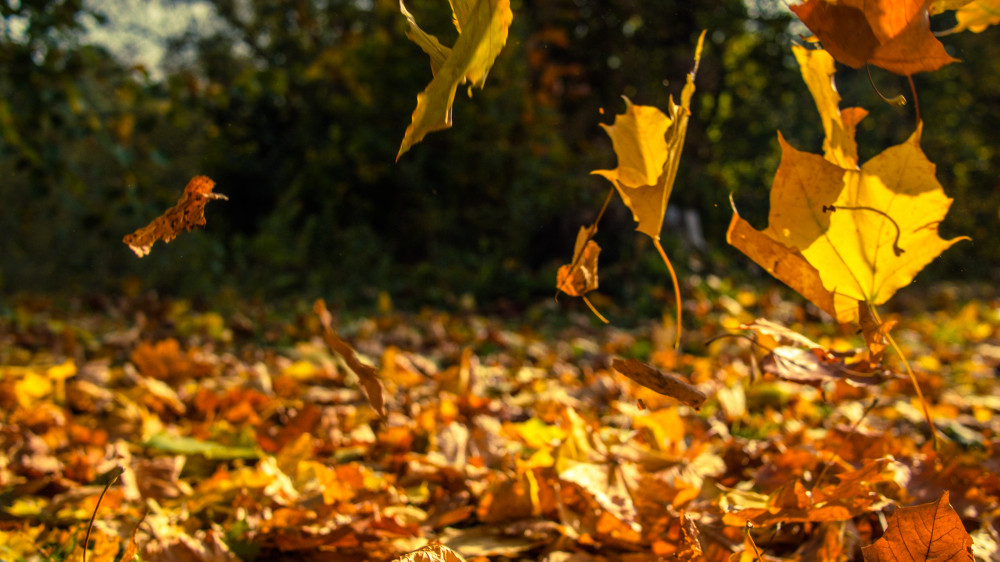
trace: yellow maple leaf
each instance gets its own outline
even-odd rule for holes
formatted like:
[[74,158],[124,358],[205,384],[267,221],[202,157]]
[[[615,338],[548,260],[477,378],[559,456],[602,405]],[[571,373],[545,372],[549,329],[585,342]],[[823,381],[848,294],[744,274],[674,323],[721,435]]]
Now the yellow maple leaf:
[[816,104],[822,120],[825,134],[823,147],[825,159],[844,168],[856,167],[858,163],[857,146],[855,134],[857,124],[869,113],[862,108],[850,108],[840,111],[839,104],[842,98],[833,86],[833,78],[835,70],[834,59],[826,50],[808,49],[796,45],[792,47],[793,53],[800,66],[803,78]]
[[947,248],[966,237],[943,240],[936,229],[952,203],[935,177],[935,167],[920,149],[921,125],[906,142],[885,150],[858,169],[854,133],[858,112],[838,111],[839,97],[833,89],[829,61],[797,52],[805,79],[810,88],[824,122],[826,157],[796,150],[778,133],[783,156],[773,184],[768,228],[760,232],[754,229],[734,212],[726,240],[840,322],[858,321],[858,302],[876,305],[884,303],[900,288],[910,283],[917,273]]
[[953,28],[941,33],[943,35],[968,30],[978,34],[990,26],[1000,24],[1000,0],[975,0],[966,3],[957,9],[955,13],[956,24]]
[[592,172],[609,180],[632,212],[638,230],[652,239],[671,275],[677,301],[677,339],[674,346],[679,345],[681,326],[681,306],[679,288],[675,272],[660,243],[660,234],[667,205],[676,178],[690,114],[690,103],[695,91],[694,82],[701,56],[706,32],[702,31],[698,40],[694,60],[694,67],[688,75],[681,93],[679,106],[671,97],[668,102],[668,115],[653,106],[634,105],[625,96],[626,112],[616,116],[613,126],[601,124],[612,141],[618,160],[618,167],[611,170],[596,170]]
[[459,32],[459,37],[452,49],[442,45],[437,38],[423,31],[418,25],[414,17],[400,0],[400,10],[407,20],[407,36],[421,48],[431,59],[433,78],[424,91],[417,96],[417,104],[397,155],[397,159],[431,132],[452,127],[452,107],[458,85],[468,81],[470,97],[473,86],[482,88],[487,75],[500,51],[505,44],[513,17],[509,0],[452,0],[453,22]]
[[668,115],[653,106],[634,105],[625,97],[626,112],[617,116],[613,125],[601,125],[610,137],[618,159],[618,167],[612,170],[596,170],[591,173],[607,178],[614,185],[638,224],[637,229],[655,240],[659,239],[666,207],[675,180],[690,115],[690,102],[695,90],[694,80],[702,52],[705,32],[701,33],[697,44],[694,67],[682,91],[680,106],[671,97],[668,104]]

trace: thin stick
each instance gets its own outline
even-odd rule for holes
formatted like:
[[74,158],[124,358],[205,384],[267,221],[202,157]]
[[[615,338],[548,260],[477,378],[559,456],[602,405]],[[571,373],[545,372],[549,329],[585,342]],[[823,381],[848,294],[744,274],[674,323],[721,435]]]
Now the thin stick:
[[827,212],[833,212],[839,209],[850,210],[864,210],[874,212],[882,216],[887,220],[895,227],[896,233],[893,244],[893,252],[898,257],[902,255],[905,251],[899,245],[901,234],[901,230],[897,222],[889,215],[884,211],[868,206],[850,206],[836,205],[838,206],[832,205],[823,205],[822,209],[824,213]]
[[677,325],[675,343],[675,349],[679,348],[682,328],[682,303],[679,285],[677,277],[673,267],[664,250],[658,238],[653,238],[654,244],[669,271],[672,280],[675,293],[676,303],[676,321]]
[[83,549],[82,562],[86,562],[87,556],[87,551],[89,543],[89,539],[96,516],[97,511],[106,493],[110,487],[124,471],[124,468],[120,466],[115,467],[118,471],[106,484],[100,495],[89,522],[83,545]]
[[[840,450],[844,447],[845,442],[841,442],[840,446],[834,451],[833,451],[828,460],[824,463],[823,468],[815,480],[815,484],[817,487],[833,462],[839,455]],[[853,424],[848,433],[852,434],[856,431],[860,424],[874,408],[878,405],[878,400],[876,397],[869,406],[867,406],[863,412],[863,415]]]

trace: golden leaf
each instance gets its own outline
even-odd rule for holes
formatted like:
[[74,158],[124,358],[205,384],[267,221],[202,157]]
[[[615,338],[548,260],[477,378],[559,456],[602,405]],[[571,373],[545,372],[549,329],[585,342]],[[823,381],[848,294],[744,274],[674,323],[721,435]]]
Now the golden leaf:
[[513,17],[509,0],[452,0],[453,21],[459,32],[459,38],[452,48],[445,47],[433,36],[425,32],[418,26],[414,17],[400,0],[400,9],[408,24],[407,36],[430,56],[433,78],[424,91],[417,96],[417,104],[397,155],[397,159],[431,132],[452,127],[452,107],[458,85],[467,82],[471,83],[469,90],[470,96],[472,87],[483,87],[487,75],[500,51],[505,44]]
[[900,288],[910,283],[917,273],[947,248],[966,237],[943,240],[938,234],[938,226],[952,203],[935,177],[935,167],[920,149],[921,125],[906,142],[887,149],[858,168],[853,128],[863,115],[856,109],[842,113],[837,108],[838,97],[829,79],[830,61],[820,56],[798,52],[804,78],[810,88],[824,122],[826,157],[796,150],[778,133],[783,156],[772,186],[768,228],[757,232],[735,212],[727,234],[727,241],[840,322],[850,322],[858,320],[858,301],[873,305],[884,303]]
[[625,97],[626,111],[617,116],[613,125],[601,125],[610,137],[619,162],[618,167],[612,170],[596,170],[592,173],[606,178],[614,185],[638,224],[637,229],[655,240],[659,239],[666,207],[676,176],[690,115],[690,102],[695,90],[694,80],[702,52],[705,32],[701,33],[697,44],[694,69],[688,74],[686,83],[682,91],[680,106],[671,97],[668,103],[668,116],[653,106],[634,105]]

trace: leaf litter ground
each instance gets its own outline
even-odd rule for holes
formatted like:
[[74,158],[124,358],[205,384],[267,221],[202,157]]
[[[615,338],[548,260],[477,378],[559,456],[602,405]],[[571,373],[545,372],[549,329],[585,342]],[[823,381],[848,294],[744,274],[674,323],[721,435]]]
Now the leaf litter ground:
[[[797,330],[834,351],[863,346],[861,337],[822,321],[813,308],[784,300],[785,290],[737,290],[719,282],[685,290],[688,323],[681,352],[673,350],[673,331],[654,321],[627,329],[597,325],[587,313],[546,302],[515,318],[434,311],[333,320],[333,328],[372,366],[385,387],[385,419],[370,409],[356,377],[325,344],[322,324],[307,302],[285,308],[228,304],[213,310],[152,297],[58,305],[44,298],[18,298],[0,318],[0,560],[80,560],[89,520],[96,511],[87,560],[111,560],[136,551],[142,560],[391,560],[438,541],[468,560],[727,560],[732,559],[853,560],[882,535],[896,507],[949,501],[982,557],[996,556],[996,517],[1000,512],[1000,422],[996,380],[1000,359],[998,299],[957,297],[947,287],[897,304],[908,307],[896,335],[915,367],[943,440],[936,452],[909,380],[892,376],[878,385],[855,386],[837,378],[807,385],[779,379],[760,366],[761,350],[741,337],[705,341],[763,316]],[[616,358],[638,358],[695,386],[709,398],[699,411],[644,388],[610,367]]]

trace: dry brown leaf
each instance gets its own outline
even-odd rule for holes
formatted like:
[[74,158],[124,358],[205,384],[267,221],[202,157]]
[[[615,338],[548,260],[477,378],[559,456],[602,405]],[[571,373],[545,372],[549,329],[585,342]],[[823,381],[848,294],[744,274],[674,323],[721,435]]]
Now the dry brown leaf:
[[206,176],[196,176],[190,180],[177,204],[169,209],[146,226],[124,237],[123,242],[131,248],[139,258],[149,254],[154,243],[159,240],[169,243],[182,231],[205,227],[204,207],[209,200],[217,199],[228,200],[227,196],[212,192],[215,182]]
[[[571,296],[580,297],[589,292],[598,288],[597,262],[601,249],[596,242],[587,239],[588,229],[582,226],[577,239],[577,248],[574,253],[573,262],[560,267],[557,273],[557,289]],[[586,244],[581,246],[581,240]]]
[[885,352],[889,345],[888,335],[892,328],[896,325],[896,321],[890,320],[880,323],[874,316],[870,308],[864,303],[859,303],[859,324],[866,342],[868,356],[867,361],[870,369],[875,369],[880,365]]
[[393,560],[393,562],[465,562],[465,559],[456,552],[440,543],[429,544],[417,550],[405,554]]
[[330,348],[344,359],[347,365],[359,378],[362,388],[372,408],[381,418],[385,418],[384,397],[384,389],[375,368],[364,364],[359,361],[353,348],[337,336],[331,327],[331,316],[323,300],[319,298],[314,305],[314,311],[319,318],[324,330],[324,339]]
[[974,561],[971,551],[972,539],[966,531],[960,518],[949,503],[949,494],[946,490],[938,501],[910,507],[899,508],[890,518],[884,535],[873,544],[862,548],[862,553],[866,561],[879,562],[884,561],[901,562],[934,560],[943,562]]
[[614,369],[639,384],[654,391],[674,398],[683,403],[699,410],[706,400],[706,395],[697,388],[676,375],[660,371],[635,359],[615,359],[612,364]]

